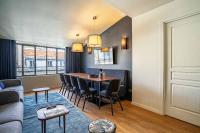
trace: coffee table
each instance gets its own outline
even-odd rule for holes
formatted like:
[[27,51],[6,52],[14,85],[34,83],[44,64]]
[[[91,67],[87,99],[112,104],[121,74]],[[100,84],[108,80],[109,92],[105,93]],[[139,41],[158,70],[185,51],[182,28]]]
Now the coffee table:
[[[61,128],[60,123],[60,117],[63,117],[63,123],[64,133],[65,133],[65,122],[66,124],[65,119],[67,113],[68,115],[69,111],[64,105],[55,105],[57,106],[53,109],[63,109],[63,112],[61,113],[57,113],[56,115],[56,113],[49,116],[47,116],[45,115],[45,111],[46,111],[48,110],[46,106],[46,108],[42,108],[38,110],[37,109],[37,114],[38,120],[42,121],[41,122],[41,125],[42,133],[46,133],[46,121],[50,119],[57,118],[58,116],[59,120],[59,125]],[[48,109],[50,110],[52,109]]]
[[47,101],[48,103],[48,92],[49,88],[48,87],[44,87],[42,88],[35,88],[32,90],[35,94],[35,95],[36,104],[38,100],[37,97],[38,92],[45,92],[45,98]]

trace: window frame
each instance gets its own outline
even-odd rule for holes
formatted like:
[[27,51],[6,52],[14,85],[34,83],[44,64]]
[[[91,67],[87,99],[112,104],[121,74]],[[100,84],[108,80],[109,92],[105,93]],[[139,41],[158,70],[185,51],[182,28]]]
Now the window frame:
[[[16,45],[21,45],[21,48],[22,46],[20,53],[21,51],[21,55],[22,61],[21,59],[22,63],[21,61],[22,65],[22,69],[21,76],[16,75],[18,76],[16,77],[31,76],[36,76],[49,75],[60,74],[58,70],[58,64],[57,66],[58,60],[58,49],[61,50],[63,50],[64,51],[64,55],[65,55],[65,50],[64,48],[50,47],[38,45],[26,44],[17,43]],[[24,46],[30,46],[34,48],[34,60],[33,58],[34,62],[34,74],[32,75],[24,75]],[[36,64],[37,60],[36,51],[37,47],[42,47],[46,49],[46,74],[37,75],[36,72],[37,74],[37,66]],[[52,74],[48,74],[48,65],[47,67],[48,63],[48,57],[47,55],[48,51],[47,53],[48,48],[51,48],[56,49],[56,73]],[[67,58],[64,56],[64,68],[66,64],[65,60]],[[17,66],[16,69],[17,71]]]
[[57,68],[61,66],[58,66],[58,61],[59,60],[58,57],[58,50],[64,50],[64,70],[65,72],[66,60],[66,53],[65,49],[59,48],[57,48],[56,51],[56,72],[57,74],[61,74],[62,73],[59,73],[59,69]]

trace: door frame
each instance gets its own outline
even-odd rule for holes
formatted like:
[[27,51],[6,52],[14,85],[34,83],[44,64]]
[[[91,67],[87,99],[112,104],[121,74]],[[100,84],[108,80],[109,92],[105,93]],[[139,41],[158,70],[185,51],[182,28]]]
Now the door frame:
[[167,66],[166,66],[168,61],[167,59],[168,54],[166,40],[166,27],[168,23],[172,22],[186,18],[200,14],[200,11],[192,11],[194,12],[187,13],[181,16],[179,16],[163,20],[160,23],[159,29],[160,29],[160,60],[160,84],[160,96],[162,100],[161,101],[160,106],[161,104],[160,114],[162,115],[166,115],[166,95],[167,87],[166,89],[167,79],[166,80],[167,72]]

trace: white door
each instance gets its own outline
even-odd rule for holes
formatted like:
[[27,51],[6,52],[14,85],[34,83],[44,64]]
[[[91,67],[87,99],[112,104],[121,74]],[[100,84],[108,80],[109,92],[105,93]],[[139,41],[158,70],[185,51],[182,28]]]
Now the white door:
[[189,17],[183,18],[166,24],[166,44],[167,54],[166,58],[167,62],[166,85],[166,106],[165,110],[167,115],[174,117],[193,124],[200,126],[200,14],[196,14]]

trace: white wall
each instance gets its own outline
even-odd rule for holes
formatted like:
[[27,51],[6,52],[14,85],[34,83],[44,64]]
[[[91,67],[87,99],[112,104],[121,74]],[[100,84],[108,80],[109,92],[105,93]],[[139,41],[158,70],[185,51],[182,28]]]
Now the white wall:
[[174,19],[191,13],[200,12],[200,0],[176,0],[174,1],[143,14],[133,18],[132,25],[133,23],[133,32],[132,36],[133,44],[132,51],[133,49],[132,60],[133,64],[132,67],[133,73],[132,71],[133,87],[133,94],[132,104],[134,104],[155,112],[162,114],[163,112],[163,97],[164,99],[163,93],[164,89],[163,80],[164,80],[163,75],[163,60],[164,56],[163,51],[163,38],[162,40],[163,31],[162,22]]
[[33,76],[26,76],[19,78],[21,79],[24,86],[24,89],[25,93],[29,92],[33,92],[32,91],[33,88],[42,87],[51,87],[49,88],[54,89],[60,87],[60,82],[59,75],[55,75],[57,74],[53,75],[49,75]]

